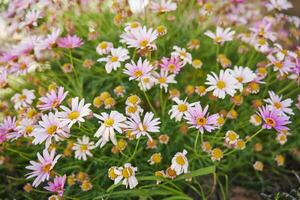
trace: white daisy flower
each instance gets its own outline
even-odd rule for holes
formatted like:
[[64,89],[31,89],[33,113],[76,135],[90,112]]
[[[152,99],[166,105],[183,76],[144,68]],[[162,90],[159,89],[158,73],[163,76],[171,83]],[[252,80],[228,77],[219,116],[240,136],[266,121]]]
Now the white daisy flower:
[[183,117],[187,112],[188,114],[189,109],[191,108],[193,104],[188,104],[190,103],[186,102],[187,100],[188,99],[182,100],[178,99],[180,98],[175,97],[175,98],[171,99],[176,102],[177,105],[173,105],[170,111],[169,110],[170,118],[171,119],[175,118],[175,121],[181,121]]
[[168,71],[164,70],[161,70],[160,73],[154,72],[153,73],[153,74],[156,79],[156,84],[159,84],[160,85],[160,89],[164,89],[165,92],[167,92],[168,88],[168,84],[173,83],[177,83],[177,81],[175,79],[175,74],[172,74],[168,75]]
[[243,87],[243,84],[251,82],[258,77],[256,75],[250,68],[246,67],[238,66],[235,66],[233,70],[230,71],[231,75],[238,81],[238,86],[240,91],[242,91]]
[[213,95],[219,98],[224,99],[226,94],[228,94],[231,96],[232,96],[236,93],[236,89],[239,89],[239,82],[231,75],[229,70],[221,70],[219,76],[217,76],[213,71],[211,76],[209,73],[207,76],[207,81],[204,83],[210,86],[205,90],[209,91],[213,91]]
[[106,41],[102,41],[102,42],[98,44],[96,48],[96,52],[100,55],[104,55],[109,53],[113,47],[113,43]]
[[34,91],[32,90],[23,89],[22,92],[23,93],[16,93],[11,99],[14,105],[14,108],[17,110],[21,108],[27,107],[30,106],[35,98]]
[[90,103],[86,104],[85,105],[85,101],[83,98],[79,103],[79,97],[74,97],[76,98],[72,98],[71,103],[71,109],[63,105],[59,107],[64,111],[58,113],[57,115],[61,120],[63,126],[67,124],[70,129],[75,123],[85,122],[84,117],[88,116],[91,112],[91,111],[89,108],[91,104]]
[[187,52],[185,48],[181,48],[177,46],[174,46],[173,49],[174,50],[171,54],[172,57],[178,57],[183,61],[184,65],[187,63],[192,64],[192,55],[188,52]]
[[93,115],[101,121],[98,122],[102,124],[101,125],[97,131],[94,136],[96,137],[100,137],[99,142],[98,140],[97,145],[101,145],[99,146],[102,147],[109,141],[110,141],[115,145],[117,145],[117,140],[115,135],[115,131],[116,131],[121,134],[123,132],[122,129],[127,127],[126,126],[124,122],[126,121],[126,117],[122,114],[117,111],[111,111],[110,115],[104,112],[99,115],[95,114]]
[[124,167],[121,167],[116,170],[114,170],[117,176],[115,179],[115,184],[118,184],[121,180],[122,182],[122,184],[126,186],[127,189],[129,185],[130,190],[138,185],[138,181],[136,177],[135,176],[136,170],[137,172],[137,167],[133,167],[130,163],[126,163],[125,162]]
[[88,156],[92,157],[94,155],[89,151],[96,147],[92,141],[90,143],[90,138],[88,136],[84,135],[81,140],[79,137],[77,140],[77,141],[72,148],[75,152],[75,158],[77,159],[86,161]]
[[123,62],[128,59],[129,59],[128,53],[129,53],[127,49],[120,47],[116,48],[112,48],[110,52],[112,54],[104,58],[100,58],[96,61],[101,62],[106,62],[105,68],[107,73],[111,73],[112,70],[116,70],[121,66],[121,62]]
[[235,33],[235,31],[232,31],[231,28],[228,28],[224,29],[221,27],[217,26],[216,33],[214,33],[211,31],[206,31],[204,34],[209,37],[213,39],[216,44],[222,45],[227,41],[232,41]]
[[279,111],[283,114],[295,115],[292,109],[291,108],[293,102],[290,98],[283,100],[282,97],[284,96],[280,95],[280,96],[275,94],[273,91],[269,91],[269,96],[270,98],[263,100],[270,105],[266,106],[271,110],[275,110],[274,109]]
[[269,1],[266,5],[266,6],[269,11],[274,10],[274,9],[279,11],[286,10],[293,7],[293,5],[287,0],[269,0]]
[[187,173],[188,172],[188,168],[189,164],[187,159],[186,156],[187,152],[184,148],[183,152],[177,152],[172,159],[171,169],[177,172],[175,173],[178,175],[179,175],[183,173]]
[[50,113],[47,115],[43,115],[41,121],[39,121],[39,125],[32,133],[33,138],[34,136],[33,144],[40,144],[44,142],[45,142],[46,149],[47,148],[48,148],[53,138],[56,140],[54,141],[59,141],[70,136],[69,131],[70,131],[68,127],[67,126],[63,126],[60,120],[57,116],[56,114]]

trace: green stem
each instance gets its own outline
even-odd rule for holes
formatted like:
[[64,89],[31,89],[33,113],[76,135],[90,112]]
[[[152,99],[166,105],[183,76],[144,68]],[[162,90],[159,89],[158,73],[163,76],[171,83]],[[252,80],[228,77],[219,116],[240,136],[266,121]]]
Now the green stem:
[[149,99],[149,98],[144,89],[143,88],[143,92],[148,104],[149,104],[150,107],[154,114],[156,115],[156,112],[154,108]]
[[[197,146],[198,140],[200,133],[200,131],[198,131],[196,137],[194,144],[194,152],[197,153]],[[200,134],[202,135],[204,134]],[[202,137],[203,136],[201,136],[201,137]]]
[[128,160],[127,162],[130,162],[134,157],[137,151],[141,137],[139,137],[135,147],[134,151],[131,156]]

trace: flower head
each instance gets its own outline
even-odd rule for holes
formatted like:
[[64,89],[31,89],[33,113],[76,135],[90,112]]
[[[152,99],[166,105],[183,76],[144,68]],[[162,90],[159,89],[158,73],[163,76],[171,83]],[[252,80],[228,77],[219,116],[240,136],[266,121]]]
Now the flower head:
[[25,179],[36,177],[33,183],[33,186],[36,187],[42,182],[46,180],[49,180],[51,170],[52,170],[55,165],[57,161],[60,157],[62,155],[56,155],[55,157],[55,150],[52,150],[49,154],[48,150],[44,149],[43,151],[43,155],[37,152],[38,162],[34,161],[30,161],[30,163],[31,165],[25,168],[33,171],[31,172],[26,175],[28,177]]
[[81,140],[79,137],[77,140],[77,141],[72,148],[75,152],[75,158],[77,159],[86,161],[88,156],[92,157],[94,155],[89,151],[95,148],[94,142],[90,142],[90,141],[89,137],[84,135]]
[[53,181],[54,182],[48,182],[48,186],[44,187],[47,190],[51,192],[56,193],[60,196],[62,197],[64,192],[64,187],[66,180],[66,175],[62,176],[63,177],[59,176],[56,176]]
[[67,95],[68,93],[68,91],[64,92],[64,87],[60,87],[56,90],[51,90],[44,96],[39,98],[40,103],[36,106],[42,111],[55,109],[59,107]]
[[70,49],[77,48],[83,45],[83,41],[78,36],[74,35],[73,36],[69,35],[68,36],[60,38],[57,41],[57,43],[59,47],[64,48]]
[[214,33],[211,31],[206,31],[204,34],[209,37],[213,39],[215,43],[219,45],[223,45],[226,41],[230,41],[233,40],[233,37],[235,33],[235,31],[232,31],[231,28],[228,28],[224,29],[221,27],[217,26],[216,33]]
[[187,173],[188,172],[188,168],[189,164],[187,159],[186,157],[187,151],[185,150],[182,151],[184,152],[177,152],[172,159],[172,162],[171,169],[176,171],[176,174],[179,175],[183,173]]

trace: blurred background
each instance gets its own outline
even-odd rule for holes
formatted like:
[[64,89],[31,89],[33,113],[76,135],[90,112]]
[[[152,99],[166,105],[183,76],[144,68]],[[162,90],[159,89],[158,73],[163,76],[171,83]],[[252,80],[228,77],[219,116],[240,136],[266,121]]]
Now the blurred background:
[[288,13],[292,15],[299,16],[300,18],[300,0],[291,0],[291,1],[294,6],[292,9],[290,9]]

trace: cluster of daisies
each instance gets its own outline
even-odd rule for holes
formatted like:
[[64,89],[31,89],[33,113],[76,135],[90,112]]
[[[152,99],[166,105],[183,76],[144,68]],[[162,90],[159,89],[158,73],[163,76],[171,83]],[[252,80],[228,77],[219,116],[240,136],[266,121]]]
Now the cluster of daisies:
[[[247,3],[243,0],[231,0],[223,7],[213,1],[197,0],[194,14],[200,22],[210,20],[216,24],[215,28],[204,31],[203,36],[212,40],[217,52],[215,57],[216,67],[212,66],[199,86],[186,85],[185,92],[187,97],[182,98],[179,91],[171,87],[178,85],[176,79],[183,69],[192,66],[196,70],[207,70],[200,58],[193,58],[200,46],[199,38],[191,38],[185,48],[173,45],[170,54],[159,57],[159,40],[163,40],[168,31],[166,26],[162,25],[152,28],[137,21],[130,22],[130,16],[141,14],[146,22],[149,14],[170,14],[165,19],[175,24],[176,17],[171,14],[183,2],[168,0],[147,1],[141,0],[118,0],[111,2],[111,11],[115,14],[114,23],[123,27],[119,42],[101,40],[96,47],[98,67],[104,68],[108,76],[114,73],[118,76],[126,76],[130,82],[136,83],[145,96],[150,111],[146,110],[140,97],[135,94],[126,95],[127,86],[119,85],[113,89],[114,96],[125,101],[122,109],[116,108],[117,101],[109,91],[103,91],[93,99],[93,103],[87,103],[84,98],[71,97],[65,87],[54,84],[49,85],[48,90],[18,89],[14,88],[9,103],[0,104],[1,111],[13,107],[14,111],[8,112],[0,124],[0,144],[25,138],[33,145],[43,146],[43,150],[37,153],[37,160],[31,162],[26,168],[30,172],[25,175],[27,179],[34,178],[32,186],[37,187],[46,181],[50,181],[44,189],[55,194],[49,198],[58,199],[63,196],[66,182],[71,186],[78,182],[84,192],[90,190],[93,186],[87,174],[80,172],[76,175],[59,174],[55,167],[61,157],[74,154],[75,159],[85,161],[91,158],[97,149],[112,145],[111,153],[120,153],[128,159],[123,165],[109,167],[107,175],[116,185],[122,184],[131,189],[138,185],[138,167],[130,163],[136,152],[129,157],[123,153],[127,146],[127,140],[136,140],[137,149],[140,140],[147,140],[146,149],[157,149],[157,137],[161,145],[167,145],[170,139],[168,135],[159,133],[165,131],[165,118],[156,114],[157,106],[151,105],[147,92],[158,85],[162,96],[169,92],[167,101],[171,101],[169,118],[182,125],[179,130],[186,133],[189,128],[196,132],[194,152],[198,156],[198,137],[201,137],[201,148],[213,162],[217,162],[234,151],[245,149],[248,142],[263,130],[271,130],[276,132],[276,139],[280,145],[286,144],[290,131],[291,118],[294,114],[293,105],[300,109],[300,94],[297,101],[282,96],[282,92],[291,89],[289,84],[277,93],[269,89],[272,73],[276,74],[275,80],[289,80],[300,84],[300,47],[296,45],[291,51],[278,43],[283,41],[289,44],[295,41],[288,40],[286,26],[292,27],[289,33],[295,38],[299,37],[300,18],[288,16],[280,12],[293,6],[288,0],[271,0],[263,2],[259,7],[257,2]],[[78,87],[78,75],[73,61],[76,50],[84,45],[84,40],[75,35],[75,25],[68,22],[65,28],[54,26],[66,10],[73,8],[77,3],[56,3],[51,1],[21,0],[11,0],[4,15],[8,34],[17,41],[0,52],[0,90],[12,87],[10,77],[17,81],[37,70],[46,70],[50,61],[57,60],[66,55],[70,59],[70,63],[60,64],[61,69],[72,83],[72,78],[68,73],[73,73],[75,77],[74,87]],[[226,119],[236,119],[239,115],[234,108],[240,106],[248,96],[260,94],[262,84],[266,88],[265,92],[269,97],[262,100],[256,99],[251,102],[256,113],[249,117],[250,124],[260,127],[254,134],[243,137],[237,130],[223,130]],[[166,178],[173,179],[180,175],[190,173],[187,156],[188,150],[180,149],[172,158],[168,167],[154,172],[158,184]],[[263,55],[266,59],[258,63],[252,63],[256,55],[252,55],[246,63],[242,66],[232,62],[224,49],[237,40],[242,43],[236,52],[240,54],[248,53],[253,47],[259,55]],[[208,104],[202,100],[191,102],[194,92],[200,97],[208,96],[211,101],[221,101],[229,98],[232,105],[229,111],[212,109]],[[226,150],[208,140],[203,141],[203,134],[214,134],[221,137]],[[164,152],[155,152],[148,159],[148,165],[156,165],[162,162]],[[98,39],[97,25],[90,23],[87,39],[91,41]],[[96,119],[98,124],[95,130],[86,127],[85,121]],[[67,141],[67,146],[64,150],[64,154],[58,154],[56,146],[63,142]],[[279,153],[275,158],[278,166],[282,166],[286,158]],[[82,66],[88,69],[95,64],[93,60],[87,59],[82,62]],[[88,8],[88,1],[82,1],[78,6],[78,13]],[[253,165],[255,170],[263,171],[263,161],[256,161]],[[270,12],[275,12],[274,16],[261,17],[265,8]],[[74,141],[74,130],[86,131],[85,135],[76,136]],[[258,152],[262,150],[262,144],[256,143],[254,149]],[[244,32],[235,31],[238,26],[246,27]],[[92,106],[97,109],[104,108],[101,112],[92,112]],[[54,15],[48,21],[44,17]],[[225,23],[220,23],[219,15]],[[160,105],[164,114],[164,105]],[[50,24],[43,24],[44,19]]]

